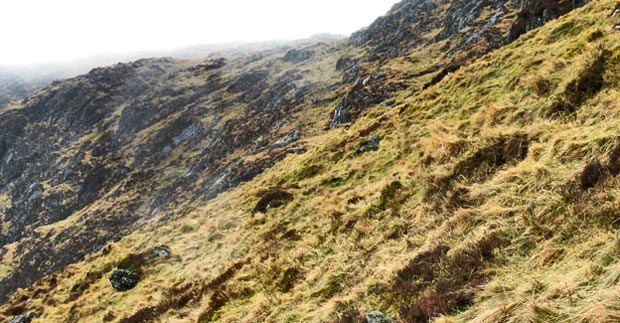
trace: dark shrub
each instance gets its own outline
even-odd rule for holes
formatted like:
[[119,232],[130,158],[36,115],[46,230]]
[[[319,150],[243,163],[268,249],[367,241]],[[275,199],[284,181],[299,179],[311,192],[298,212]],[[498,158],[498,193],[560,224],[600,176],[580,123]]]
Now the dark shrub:
[[293,200],[293,195],[283,190],[278,189],[274,189],[264,194],[260,200],[257,203],[253,210],[253,214],[258,212],[263,213],[267,212],[268,209],[272,208],[276,208],[284,205]]
[[123,269],[116,269],[112,274],[109,279],[112,285],[112,287],[118,291],[126,291],[131,289],[135,287],[138,283],[140,279],[140,274],[134,271]]
[[585,190],[595,187],[598,182],[603,178],[605,170],[604,166],[598,160],[594,160],[586,165],[583,170],[579,177],[580,187]]

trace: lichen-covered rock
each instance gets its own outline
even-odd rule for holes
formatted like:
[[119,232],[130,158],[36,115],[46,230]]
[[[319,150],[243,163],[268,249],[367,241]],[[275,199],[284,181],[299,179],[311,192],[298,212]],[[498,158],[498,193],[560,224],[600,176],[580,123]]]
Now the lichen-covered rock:
[[194,75],[198,75],[205,72],[222,68],[226,65],[226,59],[224,58],[218,58],[216,59],[212,59],[207,61],[203,64],[196,65],[189,68],[187,69],[195,73]]
[[377,134],[374,134],[367,140],[361,143],[356,150],[354,154],[355,155],[359,155],[369,151],[374,151],[379,149],[380,142],[381,140],[381,136]]
[[34,312],[28,312],[27,314],[21,315],[15,317],[7,323],[29,323],[31,322],[33,318],[39,317],[38,313]]
[[341,100],[334,111],[330,125],[333,128],[337,126],[355,121],[361,115],[363,111],[372,107],[388,99],[390,93],[404,87],[400,84],[392,84],[385,82],[386,74],[378,73],[373,75],[368,75],[358,79],[354,87],[349,92],[346,97]]
[[541,1],[537,1],[527,0],[522,3],[519,14],[516,20],[512,25],[510,32],[511,39],[515,39],[522,34],[539,27],[552,20],[572,10],[585,5],[590,0],[554,1],[545,0]]
[[314,53],[310,50],[300,49],[293,49],[288,51],[282,59],[287,62],[298,63],[305,61],[312,57]]
[[391,323],[395,321],[383,313],[375,310],[365,315],[366,323]]
[[338,71],[342,71],[347,70],[352,68],[357,64],[357,60],[350,58],[352,57],[343,56],[338,59],[336,65],[336,70]]
[[275,149],[276,148],[283,148],[296,141],[299,140],[300,136],[300,132],[297,130],[294,131],[288,134],[274,143],[271,147]]
[[172,253],[171,249],[168,246],[164,245],[159,245],[153,248],[152,253],[155,257],[160,258],[167,258],[171,257]]
[[[435,1],[423,0],[411,0],[398,2],[386,15],[379,18],[367,28],[353,34],[349,40],[352,45],[358,47],[368,45],[374,46],[373,52],[370,56],[378,59],[384,56],[394,57],[409,52],[411,48],[445,40],[457,40],[453,48],[446,48],[449,52],[455,49],[464,50],[468,47],[462,44],[472,44],[474,39],[479,39],[482,43],[487,42],[489,46],[482,48],[480,54],[501,46],[530,30],[541,26],[547,22],[586,4],[589,0],[556,1],[546,0],[537,1],[529,0],[524,1],[520,0],[499,1],[465,0],[451,1],[448,6],[438,5]],[[509,27],[509,33],[498,32],[493,26],[501,24]],[[443,30],[431,39],[425,39],[424,35],[438,29]]]
[[248,91],[252,89],[256,89],[261,88],[261,85],[268,76],[268,72],[263,70],[256,70],[244,74],[239,77],[230,84],[227,88],[227,92],[235,94]]
[[126,291],[131,289],[135,287],[138,283],[140,279],[140,274],[134,271],[125,269],[116,269],[112,274],[109,279],[111,283],[112,287],[118,291]]

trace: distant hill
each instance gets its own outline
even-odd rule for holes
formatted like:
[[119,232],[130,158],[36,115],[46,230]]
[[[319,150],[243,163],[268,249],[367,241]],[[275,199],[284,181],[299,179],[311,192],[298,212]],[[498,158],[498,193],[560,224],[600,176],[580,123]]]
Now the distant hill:
[[19,66],[4,66],[0,63],[0,106],[14,100],[23,99],[46,86],[52,81],[73,77],[87,72],[94,68],[106,66],[122,62],[129,62],[148,57],[169,57],[181,59],[188,59],[205,58],[211,56],[233,56],[255,51],[261,51],[281,47],[309,46],[318,42],[331,42],[344,39],[346,36],[327,34],[315,34],[307,39],[295,40],[278,40],[259,42],[241,42],[191,46],[165,51],[145,51],[123,54],[100,54],[62,63],[53,63]]

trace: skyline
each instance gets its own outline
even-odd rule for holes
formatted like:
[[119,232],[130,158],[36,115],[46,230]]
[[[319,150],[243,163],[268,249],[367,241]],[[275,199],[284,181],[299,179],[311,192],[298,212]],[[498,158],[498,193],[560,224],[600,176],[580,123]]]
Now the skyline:
[[315,34],[326,33],[348,35],[372,23],[375,19],[388,11],[397,0],[379,0],[361,4],[357,1],[349,0],[330,1],[318,0],[312,2],[271,0],[260,1],[234,0],[223,2],[187,0],[179,0],[173,7],[170,2],[161,0],[124,2],[120,0],[89,2],[70,0],[62,0],[53,2],[38,0],[7,1],[0,4],[0,28],[6,31],[3,41],[3,49],[0,53],[0,65],[30,65],[66,62],[97,55],[120,55],[145,51],[168,51],[190,46],[236,42],[256,42],[272,40],[290,40],[306,38]]

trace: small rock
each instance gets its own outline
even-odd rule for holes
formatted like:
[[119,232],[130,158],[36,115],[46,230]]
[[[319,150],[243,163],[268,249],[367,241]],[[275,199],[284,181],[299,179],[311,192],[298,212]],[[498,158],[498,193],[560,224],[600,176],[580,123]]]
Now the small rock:
[[376,134],[372,135],[370,139],[361,143],[353,155],[357,155],[370,151],[378,150],[379,148],[380,143],[381,139],[380,135]]
[[336,70],[338,71],[342,71],[353,68],[357,63],[357,61],[349,57],[343,57],[339,58],[336,64]]
[[229,93],[235,94],[238,93],[245,92],[252,89],[255,90],[252,92],[260,92],[262,91],[260,86],[263,84],[265,79],[268,78],[269,73],[264,70],[255,70],[241,75],[228,86],[226,90]]
[[366,323],[390,323],[395,321],[389,317],[381,312],[375,310],[365,315]]
[[292,143],[300,139],[300,131],[296,130],[291,133],[288,134],[274,143],[271,147],[275,149],[277,148],[281,148],[287,146]]
[[109,279],[112,285],[112,287],[118,291],[126,291],[131,289],[135,287],[138,283],[140,279],[140,274],[134,271],[123,269],[116,269],[112,274]]
[[308,50],[304,50],[292,49],[287,52],[283,58],[284,61],[289,62],[295,63],[299,63],[308,59],[312,57],[314,53],[312,51]]
[[292,94],[291,96],[293,99],[297,99],[303,97],[303,95],[307,92],[310,87],[310,83],[306,82],[303,82],[298,86]]
[[28,202],[31,202],[36,199],[40,197],[43,193],[43,186],[39,185],[41,184],[36,183],[37,185],[36,187],[28,198]]
[[226,59],[224,58],[217,58],[219,59],[209,60],[204,63],[206,64],[201,64],[188,68],[189,71],[194,71],[196,76],[198,72],[204,71],[208,71],[218,69],[226,65]]
[[13,319],[8,322],[9,323],[30,323],[33,318],[39,317],[39,314],[31,311],[26,314],[14,317]]
[[180,144],[180,143],[193,136],[197,131],[200,127],[197,125],[193,125],[189,127],[185,129],[184,129],[182,133],[176,136],[172,139],[173,145],[176,146]]
[[620,24],[616,24],[614,27],[615,30],[620,30]]
[[158,257],[159,258],[167,258],[171,257],[172,253],[170,248],[168,246],[164,245],[159,245],[155,247],[154,247],[152,252],[154,256]]

